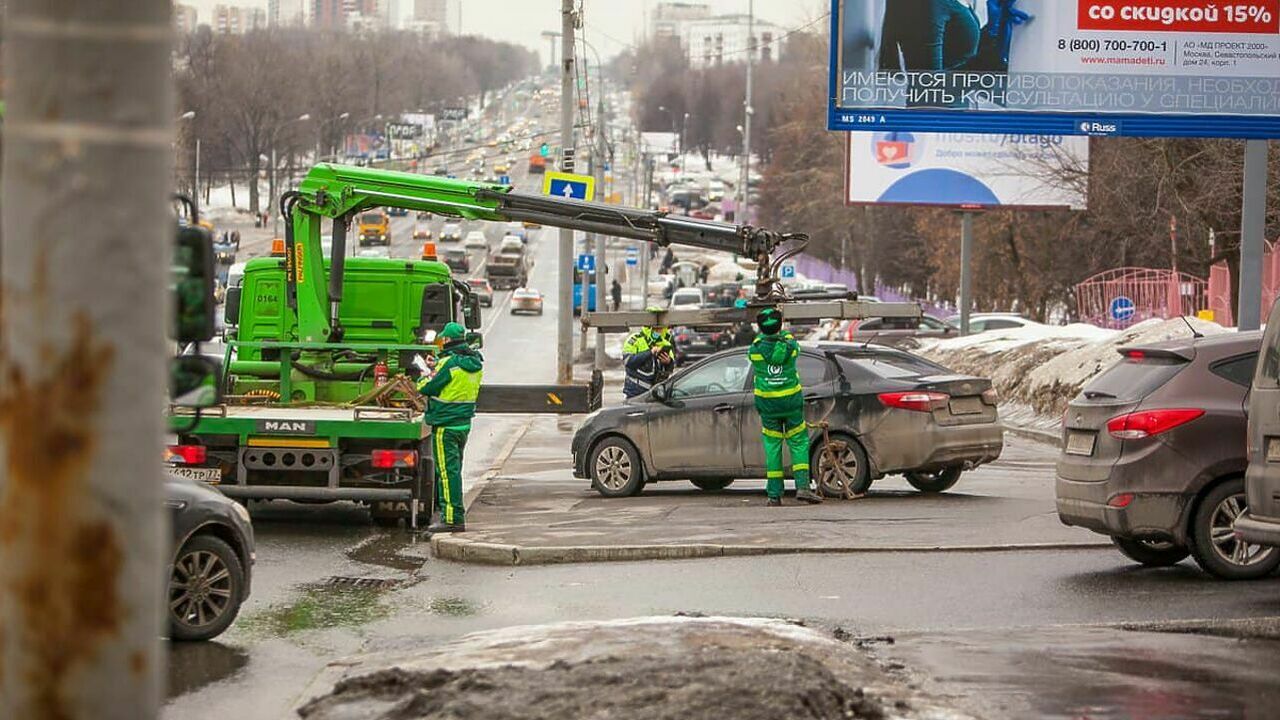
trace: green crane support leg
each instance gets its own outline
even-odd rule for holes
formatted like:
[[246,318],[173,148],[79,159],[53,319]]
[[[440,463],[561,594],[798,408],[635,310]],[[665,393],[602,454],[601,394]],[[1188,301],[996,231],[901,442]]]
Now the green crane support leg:
[[785,485],[784,481],[785,475],[783,456],[783,442],[789,447],[792,464],[792,472],[797,490],[808,489],[810,482],[810,471],[809,458],[810,444],[804,415],[801,411],[792,415],[784,416],[762,416],[762,439],[766,458],[767,480],[766,492],[769,498],[781,498]]

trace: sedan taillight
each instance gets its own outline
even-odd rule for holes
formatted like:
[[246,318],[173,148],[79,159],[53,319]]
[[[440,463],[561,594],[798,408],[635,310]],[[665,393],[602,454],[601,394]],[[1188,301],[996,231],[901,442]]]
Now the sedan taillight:
[[904,392],[884,393],[878,395],[879,400],[887,407],[917,412],[931,412],[946,408],[950,400],[950,396],[944,393],[925,391],[908,391]]
[[1138,412],[1119,416],[1108,421],[1107,426],[1108,433],[1115,438],[1125,440],[1143,439],[1161,434],[1199,418],[1206,413],[1202,409],[1164,409]]

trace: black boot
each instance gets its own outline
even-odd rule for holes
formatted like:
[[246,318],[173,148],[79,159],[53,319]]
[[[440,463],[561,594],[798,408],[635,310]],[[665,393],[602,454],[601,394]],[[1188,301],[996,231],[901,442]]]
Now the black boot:
[[465,532],[465,523],[461,522],[455,523],[446,523],[442,521],[428,525],[427,531],[429,534],[446,533],[458,533]]
[[808,488],[804,488],[802,489],[798,489],[795,496],[797,501],[810,504],[820,504],[824,501],[821,497]]
[[782,502],[781,498],[775,498],[771,497],[767,499],[767,507],[782,507]]

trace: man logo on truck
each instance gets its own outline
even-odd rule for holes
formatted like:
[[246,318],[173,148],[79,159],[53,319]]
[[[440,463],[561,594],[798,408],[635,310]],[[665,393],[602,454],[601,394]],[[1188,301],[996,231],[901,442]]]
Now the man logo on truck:
[[306,421],[288,421],[264,420],[259,423],[259,432],[269,432],[293,434],[310,434],[314,432],[314,423]]

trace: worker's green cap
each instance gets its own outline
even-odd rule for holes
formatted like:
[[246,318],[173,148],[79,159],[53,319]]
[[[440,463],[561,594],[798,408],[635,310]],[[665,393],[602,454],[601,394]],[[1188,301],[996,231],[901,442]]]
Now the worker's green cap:
[[456,322],[449,322],[444,327],[438,336],[446,340],[457,339],[461,339],[465,337],[466,331],[462,325]]
[[757,315],[757,323],[760,331],[766,334],[775,334],[781,330],[783,321],[781,312],[775,308],[766,308]]

